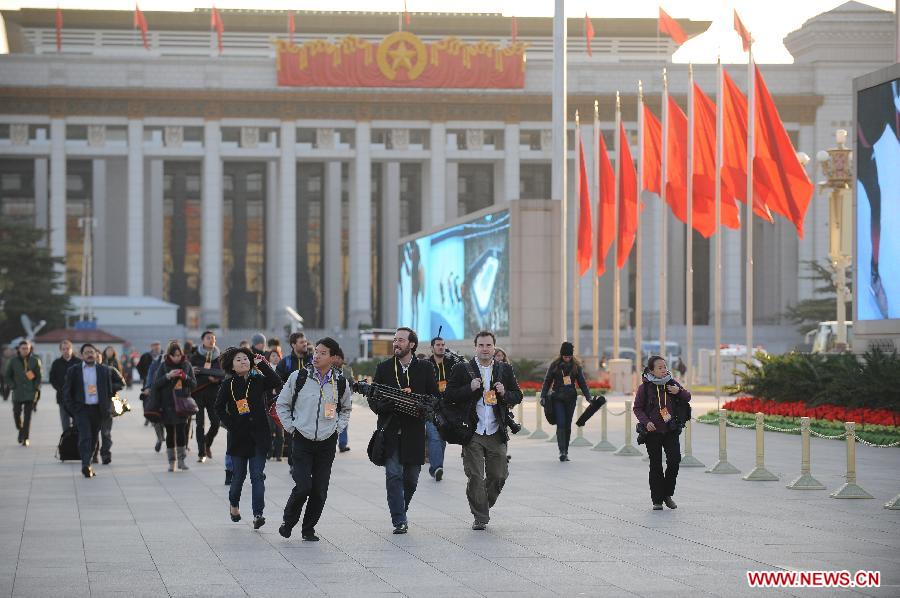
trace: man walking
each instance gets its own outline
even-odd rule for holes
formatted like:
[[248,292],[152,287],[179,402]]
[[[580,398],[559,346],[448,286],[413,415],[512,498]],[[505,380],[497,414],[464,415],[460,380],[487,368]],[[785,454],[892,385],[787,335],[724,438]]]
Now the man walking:
[[12,390],[14,423],[18,431],[18,442],[27,448],[30,444],[30,431],[32,412],[39,394],[42,377],[41,361],[33,353],[33,348],[29,340],[21,340],[17,347],[17,354],[5,366],[5,376],[7,383]]
[[50,383],[56,392],[56,399],[58,406],[62,431],[65,432],[69,429],[74,426],[72,416],[67,412],[63,402],[63,396],[66,374],[68,370],[71,366],[79,364],[81,361],[78,357],[74,355],[73,346],[70,340],[66,339],[59,344],[61,355],[52,363],[49,378]]
[[[425,451],[425,426],[422,420],[393,410],[393,405],[374,399],[369,401],[371,408],[378,416],[377,427],[384,430],[386,463],[385,467],[387,499],[395,534],[405,534],[408,530],[407,511],[416,489]],[[377,366],[373,382],[399,389],[405,392],[435,396],[439,394],[433,366],[429,362],[416,359],[415,354],[418,347],[418,337],[411,328],[402,327],[397,329],[393,341],[394,356],[382,362]]]
[[97,362],[99,353],[92,344],[84,344],[81,348],[82,363],[72,366],[67,372],[63,395],[63,402],[73,417],[79,433],[79,448],[82,464],[82,473],[87,479],[96,476],[91,466],[91,459],[97,445],[102,420],[106,417],[111,417],[112,396],[123,388],[119,377],[113,378],[109,368]]
[[506,422],[510,407],[519,404],[523,399],[511,365],[494,360],[496,337],[490,330],[477,333],[474,340],[476,355],[475,359],[454,365],[445,393],[445,400],[467,407],[470,413],[471,421],[476,422],[475,433],[471,441],[463,447],[463,466],[468,479],[467,493],[470,509],[474,517],[472,530],[485,530],[490,518],[489,509],[494,506],[508,476],[508,464],[506,456],[508,437]]
[[[443,466],[446,443],[441,437],[437,428],[431,420],[425,422],[429,464],[429,473],[436,482],[441,482],[444,473]],[[432,356],[428,359],[434,367],[439,392],[443,395],[447,385],[448,378],[456,361],[447,353],[445,340],[438,336],[431,340]]]
[[308,342],[303,332],[294,332],[289,337],[290,353],[281,360],[276,367],[276,372],[285,382],[292,373],[300,368],[307,368],[312,366],[312,356],[309,352],[308,347]]
[[[196,415],[196,437],[198,449],[198,463],[204,463],[207,458],[212,458],[211,447],[219,429],[219,421],[215,409],[215,403],[222,377],[213,375],[212,372],[220,369],[219,361],[220,353],[219,349],[216,345],[216,336],[211,330],[205,330],[201,336],[201,346],[194,353],[190,359],[194,374],[197,380],[197,386],[192,395],[197,402],[199,410]],[[205,422],[207,415],[209,419],[209,429],[205,430]]]
[[137,368],[142,382],[142,386],[147,386],[147,378],[151,364],[159,358],[161,354],[161,343],[158,341],[153,341],[150,346],[150,351],[143,353],[138,362]]
[[285,506],[283,520],[278,532],[285,538],[290,537],[293,527],[299,522],[305,502],[306,507],[301,530],[302,540],[307,541],[319,541],[314,531],[325,506],[338,435],[348,426],[351,409],[351,393],[346,380],[333,366],[333,357],[341,349],[334,339],[326,337],[316,342],[312,369],[301,368],[290,375],[276,400],[276,409],[286,434],[292,438],[292,476],[296,484]]

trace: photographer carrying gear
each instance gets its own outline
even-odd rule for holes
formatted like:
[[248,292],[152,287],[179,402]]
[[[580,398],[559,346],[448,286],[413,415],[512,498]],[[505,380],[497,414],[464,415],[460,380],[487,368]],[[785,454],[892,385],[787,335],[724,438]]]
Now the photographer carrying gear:
[[550,401],[557,428],[557,441],[559,452],[559,462],[569,462],[568,449],[571,437],[572,423],[577,401],[577,391],[579,387],[586,399],[590,402],[591,396],[584,375],[584,370],[579,360],[574,357],[574,345],[569,342],[563,342],[560,348],[559,355],[550,365],[545,377],[541,393],[541,404]]

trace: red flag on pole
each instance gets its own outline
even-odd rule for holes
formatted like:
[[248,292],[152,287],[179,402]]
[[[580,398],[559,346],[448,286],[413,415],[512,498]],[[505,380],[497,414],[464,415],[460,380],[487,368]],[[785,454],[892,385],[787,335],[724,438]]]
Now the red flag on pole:
[[294,36],[296,29],[295,19],[295,15],[293,11],[290,11],[288,15],[288,24],[289,42],[292,46],[294,42]]
[[[722,172],[723,192],[746,203],[747,199],[747,188],[748,108],[747,99],[723,68],[723,151]],[[770,212],[760,200],[758,193],[754,193],[754,213],[770,222],[774,221]]]
[[218,49],[219,54],[222,54],[223,50],[223,44],[224,24],[220,15],[216,7],[212,6],[211,24],[211,28],[216,29]]
[[149,50],[149,46],[147,37],[148,29],[148,25],[146,20],[137,3],[136,2],[135,8],[133,28],[139,28],[141,33],[142,41],[144,48]]
[[734,13],[734,28],[741,38],[744,52],[749,51],[751,45],[753,41],[753,39],[749,31],[744,25],[735,8]]
[[511,26],[511,33],[512,43],[516,43],[518,34],[517,21],[516,17],[512,15]]
[[405,24],[407,26],[409,26],[411,21],[410,14],[407,9],[407,0],[404,0],[404,4],[403,13]]
[[653,193],[661,194],[662,154],[662,127],[660,122],[645,103],[643,107],[644,114],[643,123],[644,127],[643,136],[643,153],[641,157],[643,168],[643,175],[642,188]]
[[755,156],[753,161],[754,191],[769,209],[791,221],[796,226],[798,237],[803,238],[803,224],[806,212],[814,190],[814,186],[798,159],[794,148],[758,67],[756,67],[754,84],[755,90],[755,123],[754,130]]
[[576,258],[579,269],[579,276],[583,276],[590,268],[593,245],[591,207],[589,184],[583,140],[579,129],[576,133],[579,153],[578,179],[579,207],[579,215]]
[[598,189],[598,220],[597,227],[598,235],[597,276],[601,276],[605,271],[605,265],[606,259],[615,238],[615,174],[602,133],[598,140],[598,160],[599,164]]
[[56,30],[56,44],[57,52],[61,52],[62,42],[62,38],[63,18],[60,6],[58,6],[56,10],[55,22]]
[[685,32],[675,19],[670,16],[660,7],[659,9],[658,28],[659,32],[669,35],[678,45],[683,44],[688,38]]
[[638,224],[637,217],[638,202],[637,191],[637,175],[628,140],[623,123],[620,123],[619,133],[620,139],[620,154],[617,158],[617,166],[619,170],[619,227],[617,241],[618,262],[617,267],[621,269],[626,262],[634,243]]
[[[715,232],[716,138],[716,104],[694,83],[694,118],[693,207],[693,227],[707,239]],[[732,197],[727,197],[723,192],[721,204],[721,224],[734,229],[740,227],[739,211]]]
[[591,41],[595,34],[591,21],[587,13],[585,15],[585,28],[586,48],[588,56],[592,56],[592,52]]
[[668,96],[668,133],[666,191],[666,200],[676,217],[683,222],[687,224],[687,171],[688,149],[688,118],[671,96]]

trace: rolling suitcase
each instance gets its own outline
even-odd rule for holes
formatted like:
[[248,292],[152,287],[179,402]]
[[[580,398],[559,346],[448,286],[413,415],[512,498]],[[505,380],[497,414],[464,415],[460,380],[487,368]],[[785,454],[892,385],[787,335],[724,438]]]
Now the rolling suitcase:
[[62,461],[73,460],[80,461],[80,454],[78,446],[78,432],[76,428],[72,427],[62,433],[59,442],[56,455],[58,459]]

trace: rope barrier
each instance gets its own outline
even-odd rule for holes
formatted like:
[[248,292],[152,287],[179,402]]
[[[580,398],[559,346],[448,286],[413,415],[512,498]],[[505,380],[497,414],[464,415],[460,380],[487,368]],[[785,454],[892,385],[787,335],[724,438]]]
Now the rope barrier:
[[883,445],[870,442],[863,439],[857,436],[856,439],[859,442],[867,446],[879,448],[891,448],[900,446],[900,441],[888,444]]
[[819,433],[814,430],[810,429],[810,433],[814,436],[825,439],[841,439],[846,437],[847,433],[845,432],[841,434],[835,435],[828,435]]
[[612,416],[618,417],[623,415],[630,410],[624,409],[622,411],[617,413],[615,412],[609,411],[608,414]]
[[765,428],[774,431],[788,433],[794,433],[802,431],[800,427],[794,428],[780,428],[776,426],[766,423],[764,423]]

